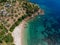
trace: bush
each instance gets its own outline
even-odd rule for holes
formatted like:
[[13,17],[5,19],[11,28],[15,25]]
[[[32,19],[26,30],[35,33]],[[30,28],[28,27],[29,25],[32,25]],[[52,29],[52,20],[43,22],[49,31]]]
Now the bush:
[[0,2],[6,2],[8,0],[0,0]]
[[14,25],[12,25],[12,27],[10,29],[11,32],[13,32],[14,28],[19,25],[22,20],[28,16],[29,15],[25,15],[23,16],[20,18],[19,18],[17,22],[16,21]]
[[2,31],[0,33],[0,42],[1,44],[4,37],[5,33],[6,32]]
[[9,35],[5,36],[4,40],[6,41],[4,42],[13,42],[13,38],[11,34],[7,34]]

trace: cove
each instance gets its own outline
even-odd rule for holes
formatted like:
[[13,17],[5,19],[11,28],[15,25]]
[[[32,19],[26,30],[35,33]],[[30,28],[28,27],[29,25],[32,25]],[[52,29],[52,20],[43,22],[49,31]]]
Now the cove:
[[27,39],[28,45],[59,45],[60,43],[60,5],[59,7],[60,1],[58,0],[59,1],[55,0],[28,0],[31,2],[39,5],[41,9],[42,9],[46,12],[45,13],[43,16],[39,15],[37,16],[33,19],[28,22],[27,31],[28,29],[28,34],[29,34]]

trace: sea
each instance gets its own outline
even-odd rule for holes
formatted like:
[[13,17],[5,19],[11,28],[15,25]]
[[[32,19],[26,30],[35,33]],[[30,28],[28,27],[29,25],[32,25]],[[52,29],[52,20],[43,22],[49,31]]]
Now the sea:
[[31,2],[35,4],[38,4],[41,9],[45,11],[43,12],[46,14],[42,15],[39,15],[34,18],[31,20],[29,20],[27,27],[26,25],[27,31],[27,42],[28,44],[26,45],[60,45],[60,0],[28,0]]

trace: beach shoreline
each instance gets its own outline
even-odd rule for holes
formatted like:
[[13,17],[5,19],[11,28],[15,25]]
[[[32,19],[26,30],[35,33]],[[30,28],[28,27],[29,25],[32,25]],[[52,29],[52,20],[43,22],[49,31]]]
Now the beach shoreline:
[[38,10],[36,13],[32,14],[33,15],[29,17],[29,16],[22,20],[22,21],[19,25],[15,27],[14,32],[13,30],[12,35],[14,40],[14,44],[17,45],[27,45],[27,39],[26,41],[24,35],[25,37],[25,27],[27,23],[30,19],[32,19],[36,16],[41,13],[43,15],[44,14],[43,10],[42,13],[41,10]]
[[27,45],[27,44],[26,40],[24,43],[25,38],[24,40],[25,36],[24,38],[25,32],[25,27],[27,23],[27,19],[28,20],[31,18],[29,17],[28,17],[24,19],[19,25],[15,27],[14,32],[13,30],[12,35],[14,40],[14,44],[17,45]]

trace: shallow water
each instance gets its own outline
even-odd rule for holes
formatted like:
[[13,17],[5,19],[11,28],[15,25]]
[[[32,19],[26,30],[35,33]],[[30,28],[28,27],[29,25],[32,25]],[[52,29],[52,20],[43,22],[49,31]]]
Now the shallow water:
[[39,5],[41,9],[42,8],[45,12],[46,13],[42,16],[39,15],[32,20],[31,19],[28,23],[29,27],[28,25],[27,28],[29,32],[29,37],[27,41],[28,43],[28,45],[60,45],[60,7],[59,3],[60,5],[60,0],[31,0],[29,1]]

